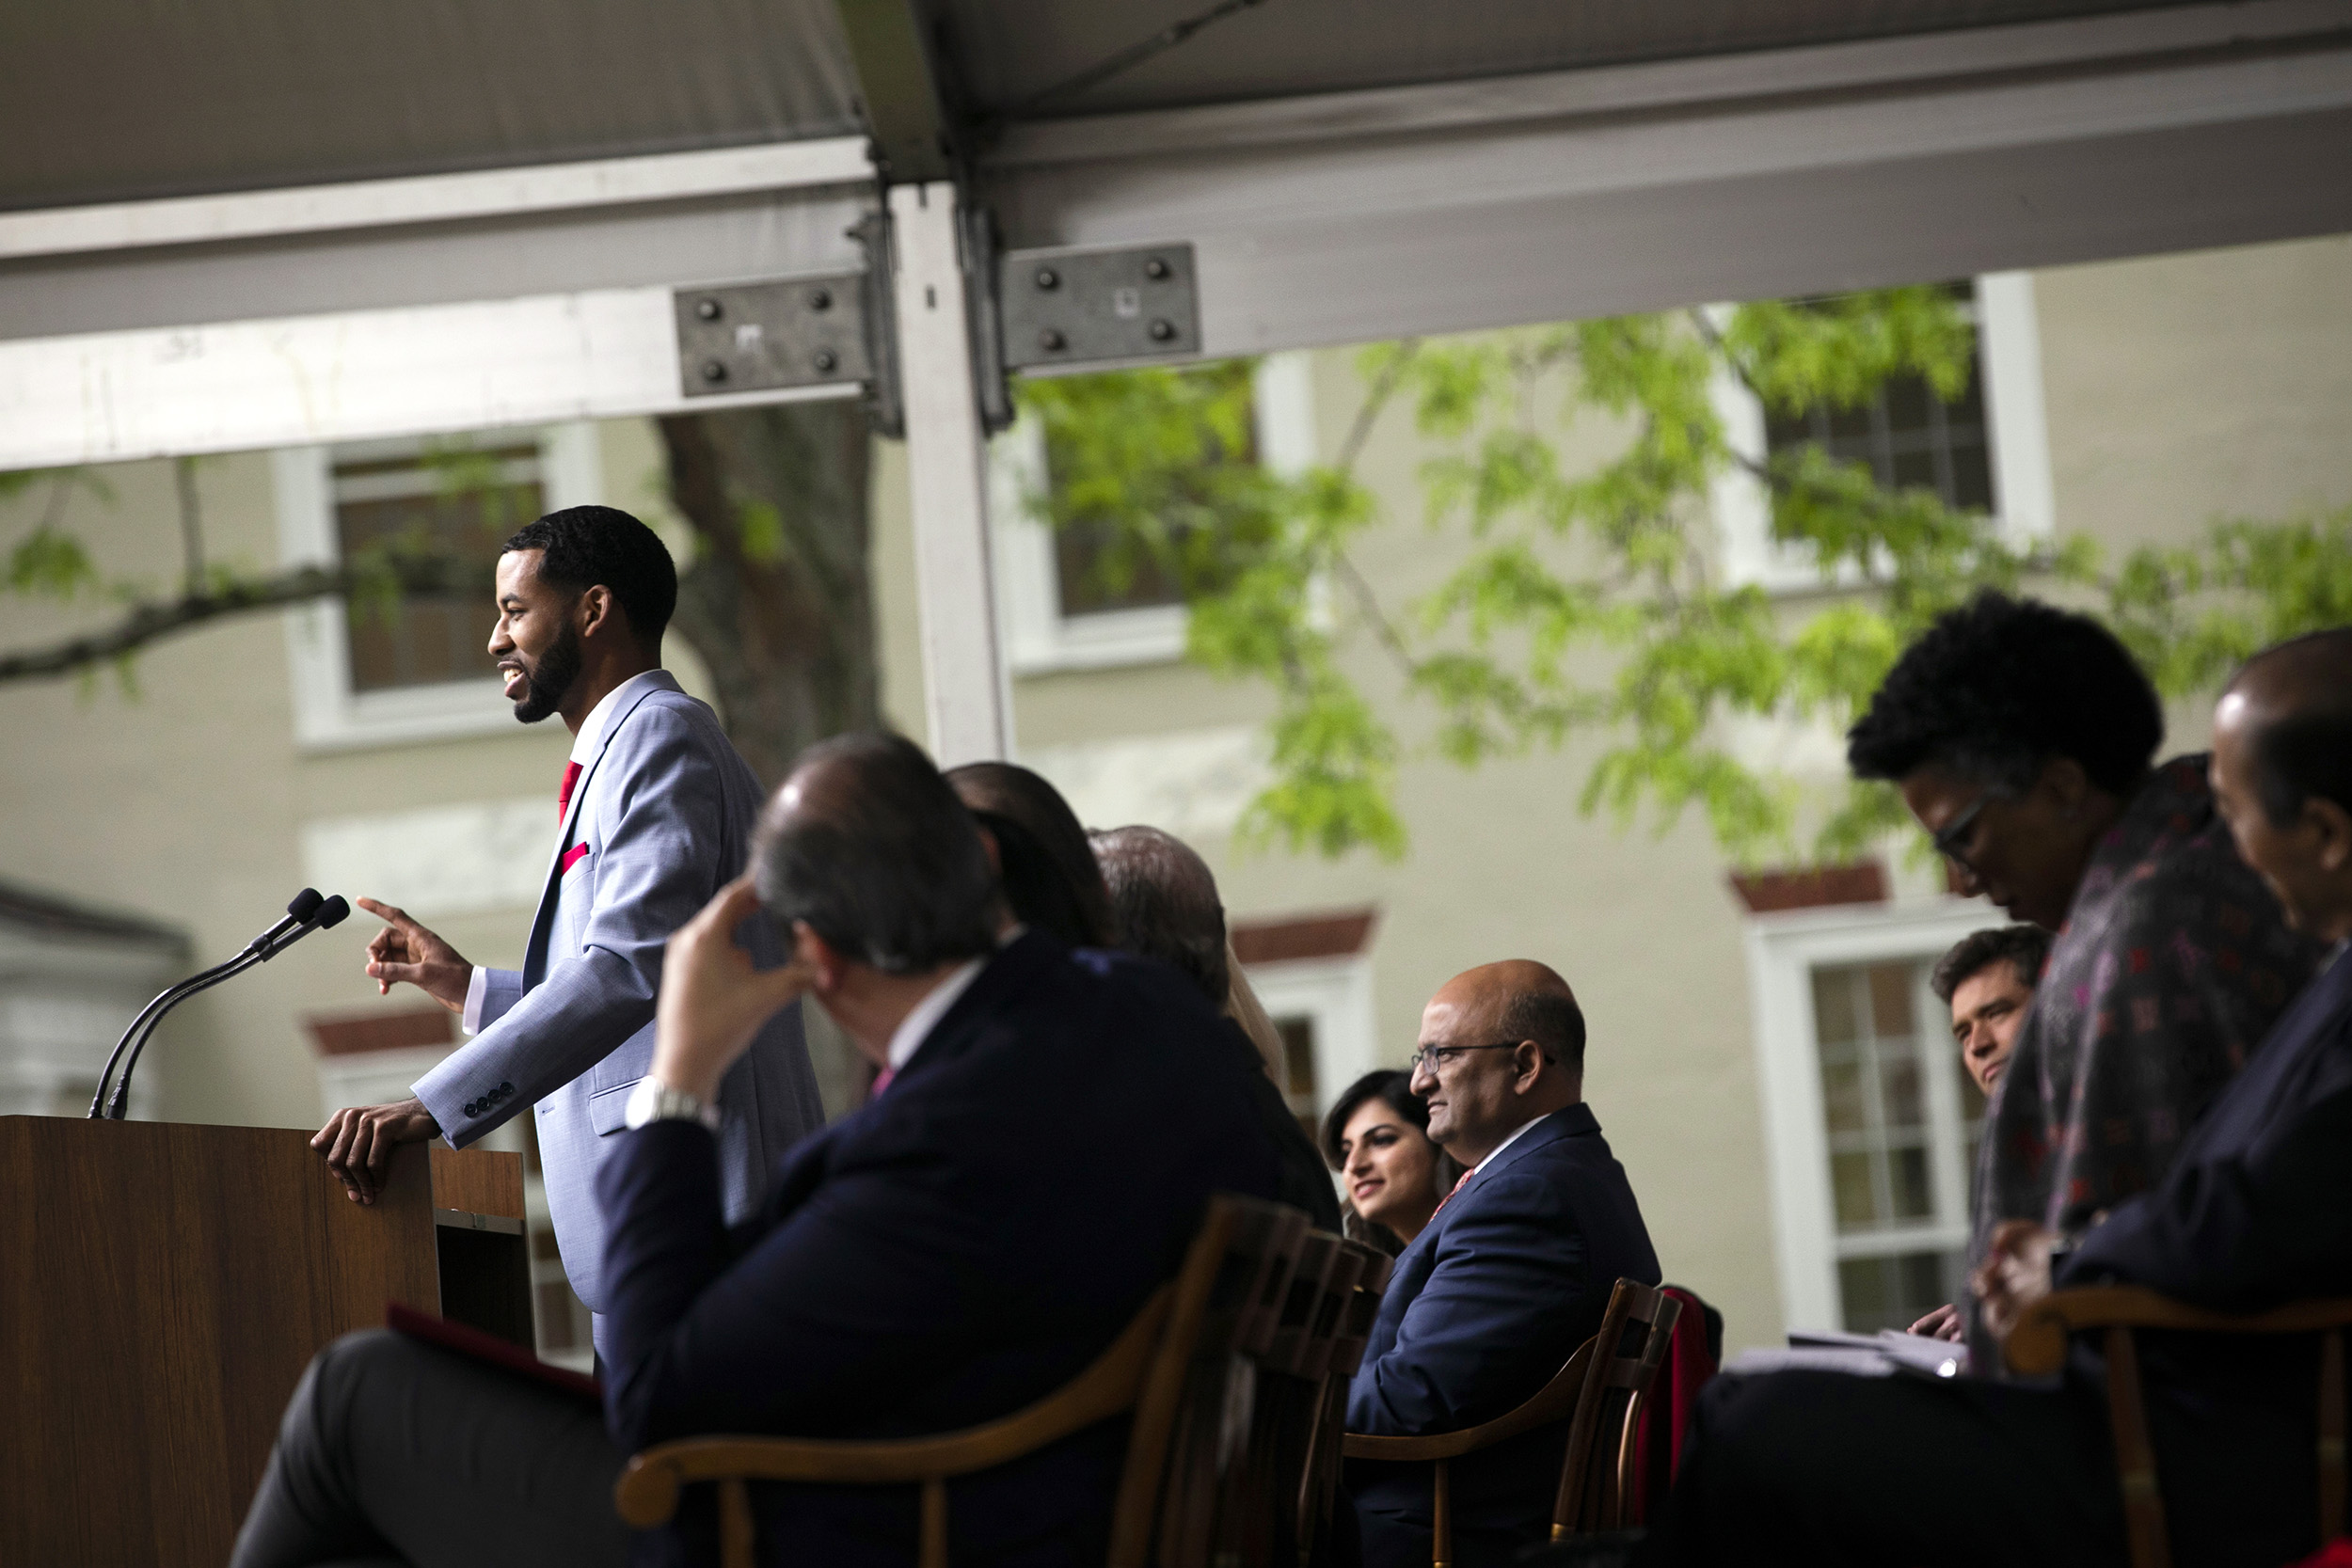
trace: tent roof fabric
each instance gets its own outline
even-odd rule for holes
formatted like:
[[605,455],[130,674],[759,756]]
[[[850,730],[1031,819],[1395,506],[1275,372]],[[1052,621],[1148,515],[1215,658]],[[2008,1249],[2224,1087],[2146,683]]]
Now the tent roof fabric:
[[1555,0],[1548,5],[1518,0],[1262,0],[1107,81],[1070,97],[1037,97],[1173,23],[1208,9],[1208,0],[1165,0],[1114,6],[1058,0],[946,0],[944,29],[956,74],[980,115],[1012,119],[1158,109],[1868,40],[1977,26],[2155,8],[2148,0]]
[[[78,0],[71,6],[15,0],[0,61],[0,212],[586,160],[857,133],[857,87],[832,0],[342,0],[331,6],[283,0]],[[1207,0],[936,0],[937,33],[970,111],[983,120],[1113,113],[1735,52],[2152,8],[2146,0],[1591,0],[1540,6],[1521,0],[1265,0],[1080,93],[1037,97],[1207,6]]]

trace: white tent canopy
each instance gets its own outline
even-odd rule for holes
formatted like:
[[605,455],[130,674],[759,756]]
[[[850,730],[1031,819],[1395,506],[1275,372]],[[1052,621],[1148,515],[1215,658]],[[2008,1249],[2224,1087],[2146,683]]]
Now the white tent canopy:
[[[860,273],[869,262],[850,226],[887,205],[897,215],[881,348],[902,386],[914,483],[934,739],[948,757],[993,752],[1003,735],[988,604],[973,354],[993,354],[992,274],[972,266],[959,209],[985,211],[1008,249],[1190,245],[1197,271],[1199,352],[1216,356],[1924,278],[2352,230],[2352,0],[2184,5],[2009,0],[1583,0],[1549,6],[1372,0],[1157,0],[1104,7],[1069,0],[356,0],[326,8],[273,0],[187,0],[165,13],[122,0],[17,8],[0,81],[0,469],[714,406],[680,362],[677,288],[704,282]],[[849,379],[716,398],[850,395]]]

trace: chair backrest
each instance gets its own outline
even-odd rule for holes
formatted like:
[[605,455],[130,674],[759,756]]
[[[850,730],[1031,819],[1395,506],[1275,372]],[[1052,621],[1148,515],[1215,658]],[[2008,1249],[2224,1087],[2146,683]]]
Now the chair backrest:
[[747,1481],[919,1487],[918,1568],[947,1568],[946,1480],[1003,1465],[1113,1417],[1132,1411],[1129,1449],[1113,1507],[1110,1568],[1206,1568],[1205,1551],[1183,1528],[1238,1471],[1239,1443],[1229,1436],[1236,1394],[1244,1428],[1248,1413],[1245,1340],[1263,1344],[1309,1221],[1298,1211],[1230,1195],[1214,1195],[1178,1275],[1155,1292],[1107,1350],[1073,1380],[1023,1410],[977,1427],[930,1437],[874,1441],[713,1436],[666,1442],[633,1457],[615,1484],[615,1504],[625,1523],[645,1529],[670,1521],[688,1483],[717,1482],[723,1568],[753,1568],[754,1540]]
[[1553,1514],[1553,1539],[1620,1528],[1627,1524],[1639,1449],[1633,1440],[1645,1403],[1682,1309],[1681,1303],[1661,1290],[1621,1278],[1615,1285],[1600,1328],[1591,1344],[1592,1353],[1570,1429],[1569,1442]]
[[[1360,1243],[1347,1241],[1341,1243],[1358,1265],[1345,1290],[1326,1292],[1333,1307],[1329,1331],[1312,1351],[1319,1375],[1306,1417],[1306,1430],[1295,1471],[1298,1476],[1295,1522],[1291,1534],[1295,1560],[1304,1568],[1316,1561],[1327,1543],[1342,1469],[1346,1404],[1351,1382],[1359,1365],[1394,1266],[1392,1258]],[[1290,1454],[1285,1452],[1277,1474],[1294,1474]]]
[[2056,1291],[2026,1306],[2001,1346],[2010,1369],[2028,1376],[2052,1376],[2064,1365],[2071,1335],[2103,1329],[2111,1433],[2122,1498],[2127,1549],[2133,1568],[2170,1568],[2170,1544],[2140,1379],[2135,1330],[2144,1328],[2174,1332],[2317,1336],[2320,1354],[2316,1414],[2319,1540],[2328,1543],[2344,1534],[2352,1475],[2347,1474],[2344,1333],[2352,1327],[2352,1299],[2301,1301],[2255,1314],[2224,1314],[2181,1303],[2138,1286],[2100,1286]]
[[1635,1431],[1635,1484],[1626,1521],[1629,1527],[1645,1524],[1666,1504],[1687,1435],[1694,1422],[1698,1394],[1719,1370],[1722,1315],[1688,1289],[1667,1284],[1660,1288],[1682,1305],[1669,1338],[1665,1357],[1644,1407]]
[[1109,1568],[1209,1568],[1224,1543],[1261,1531],[1246,1465],[1260,1361],[1279,1328],[1279,1303],[1286,1302],[1307,1230],[1305,1215],[1280,1205],[1219,1194],[1187,1259],[1163,1348],[1147,1375],[1137,1407],[1110,1538]]

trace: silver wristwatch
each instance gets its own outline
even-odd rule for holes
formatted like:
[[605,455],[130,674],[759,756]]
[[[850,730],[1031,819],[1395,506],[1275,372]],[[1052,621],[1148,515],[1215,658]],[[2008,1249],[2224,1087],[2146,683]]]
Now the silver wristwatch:
[[661,1083],[649,1074],[640,1079],[625,1104],[625,1125],[632,1131],[656,1120],[691,1118],[716,1133],[721,1124],[717,1106],[705,1103],[699,1097]]

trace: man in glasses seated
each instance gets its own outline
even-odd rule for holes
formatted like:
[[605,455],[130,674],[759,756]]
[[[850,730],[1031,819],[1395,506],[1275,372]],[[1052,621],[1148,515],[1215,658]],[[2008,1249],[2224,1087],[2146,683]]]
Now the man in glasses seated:
[[2288,928],[2278,901],[2235,852],[2207,781],[2207,758],[2189,754],[2152,767],[2164,729],[2159,696],[2123,645],[2095,620],[1990,591],[1939,618],[1900,657],[1849,736],[1849,760],[1856,778],[1891,780],[1950,865],[1960,891],[1986,895],[2012,917],[2058,933],[1990,1107],[1974,1192],[1970,1266],[1980,1263],[1994,1227],[2020,1218],[2072,1241],[2116,1203],[2157,1183],[2195,1121],[2237,1071],[2318,964],[2318,945]]
[[[1467,1169],[1458,1185],[1399,1259],[1348,1398],[1348,1431],[1376,1435],[1421,1435],[1466,1429],[1504,1415],[1538,1391],[1597,1328],[1617,1278],[1658,1284],[1660,1267],[1632,1191],[1582,1096],[1586,1024],[1567,983],[1545,965],[1517,959],[1475,968],[1451,980],[1425,1007],[1410,1088],[1429,1103],[1428,1135]],[[1567,1435],[1564,1420],[1451,1462],[1453,1561],[1464,1568],[1511,1562],[1523,1546],[1546,1540]],[[1416,1568],[1430,1561],[1433,1491],[1430,1465],[1351,1461],[1345,1481],[1359,1521],[1365,1568]]]

